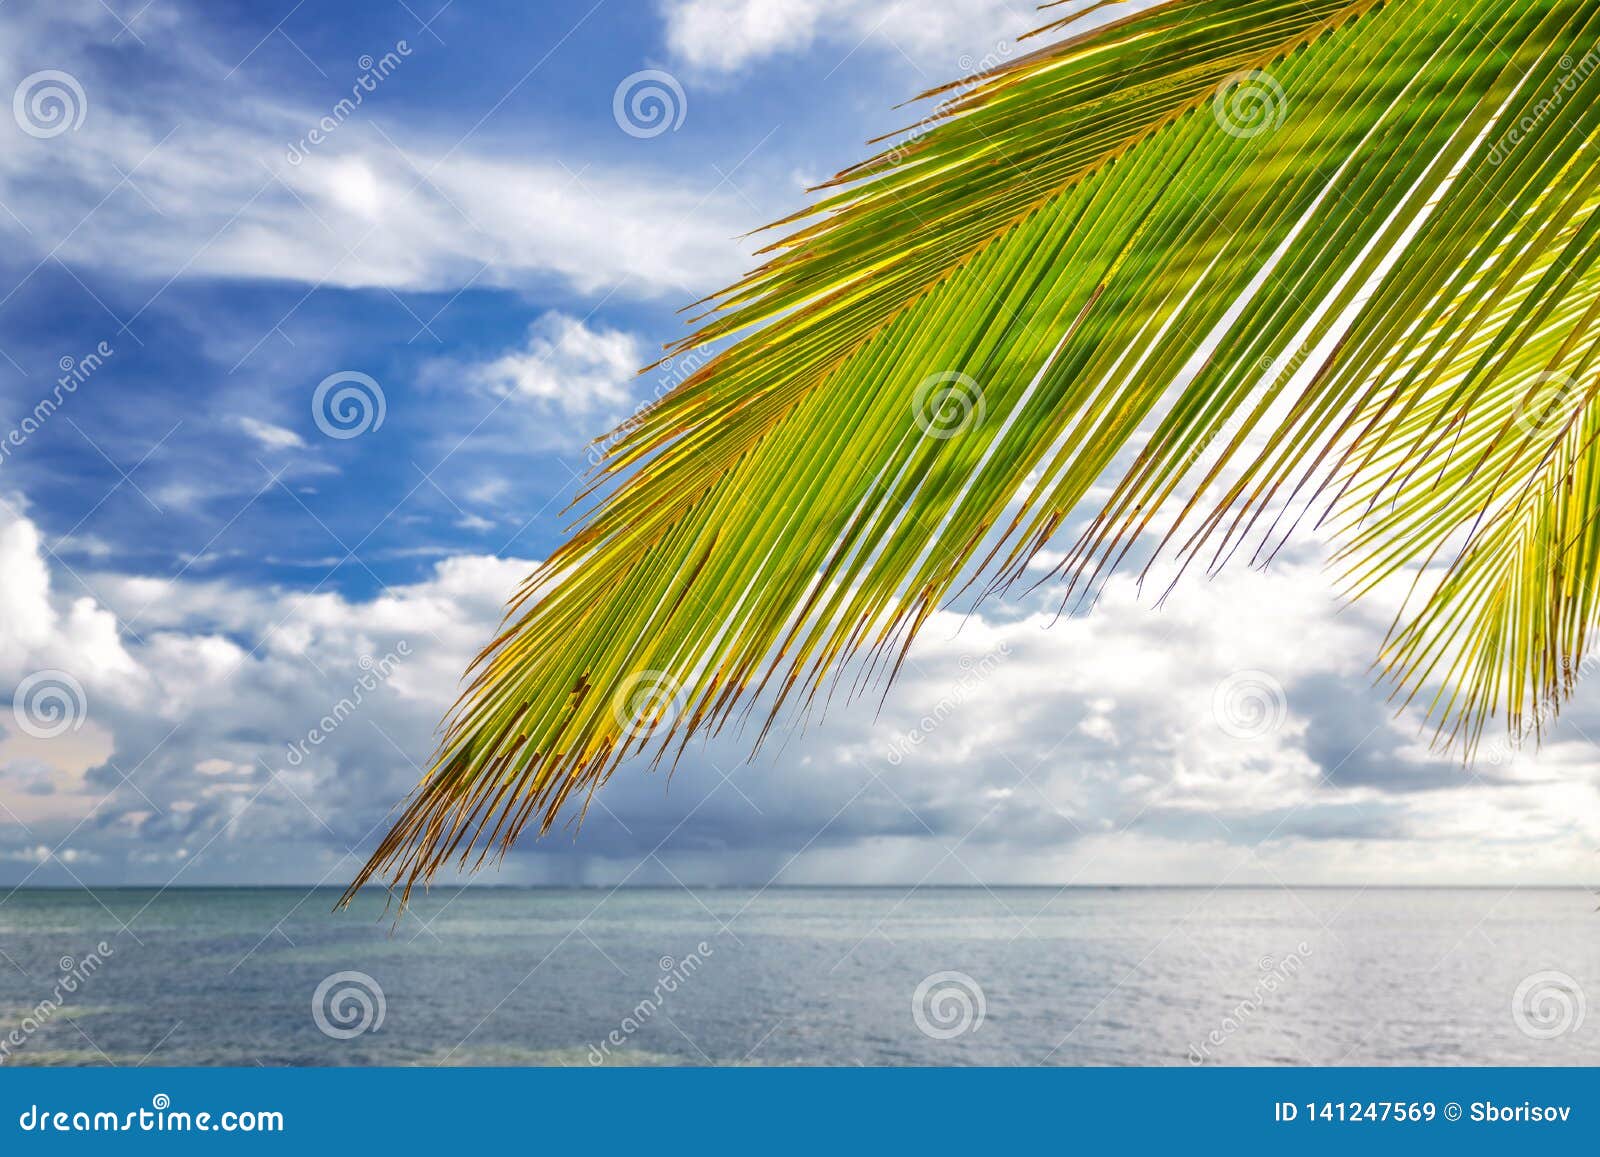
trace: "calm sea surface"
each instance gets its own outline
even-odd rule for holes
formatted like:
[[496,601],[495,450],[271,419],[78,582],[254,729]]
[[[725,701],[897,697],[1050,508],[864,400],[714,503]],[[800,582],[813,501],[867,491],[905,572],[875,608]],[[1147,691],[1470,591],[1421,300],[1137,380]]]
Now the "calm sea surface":
[[19,1033],[4,1063],[153,1065],[622,1064],[1560,1064],[1600,1064],[1600,913],[1587,890],[1019,889],[518,890],[435,890],[395,924],[376,901],[332,915],[336,892],[289,889],[18,891],[0,904],[0,1044]]

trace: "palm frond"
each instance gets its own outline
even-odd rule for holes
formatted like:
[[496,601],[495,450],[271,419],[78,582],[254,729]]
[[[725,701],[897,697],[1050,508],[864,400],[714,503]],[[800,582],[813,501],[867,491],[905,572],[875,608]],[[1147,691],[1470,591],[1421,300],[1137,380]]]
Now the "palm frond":
[[1593,620],[1596,534],[1589,524],[1596,417],[1592,383],[1559,396],[1554,424],[1519,422],[1511,411],[1537,381],[1593,378],[1593,330],[1600,0],[1173,0],[1076,36],[1070,17],[1040,31],[1065,37],[954,89],[903,139],[838,177],[746,279],[705,301],[700,329],[668,353],[732,343],[609,442],[595,504],[565,545],[529,578],[449,721],[433,768],[355,884],[384,871],[408,889],[451,860],[473,868],[536,819],[542,829],[637,751],[662,759],[761,704],[763,736],[786,703],[809,709],[855,659],[859,682],[889,680],[919,626],[966,580],[1006,588],[1120,461],[1130,460],[1067,553],[1065,594],[1091,589],[1148,534],[1182,560],[1214,567],[1246,544],[1267,555],[1307,512],[1335,518],[1351,587],[1359,591],[1468,544],[1386,651],[1402,687],[1450,674],[1461,696],[1435,705],[1473,733],[1496,701],[1518,712],[1566,686],[1559,674]]

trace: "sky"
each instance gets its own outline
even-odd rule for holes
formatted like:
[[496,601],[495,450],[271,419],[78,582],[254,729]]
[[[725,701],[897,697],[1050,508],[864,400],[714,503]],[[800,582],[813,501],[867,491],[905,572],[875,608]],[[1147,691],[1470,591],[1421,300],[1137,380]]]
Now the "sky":
[[[520,578],[561,539],[594,439],[677,379],[682,367],[635,373],[685,330],[680,308],[737,278],[761,243],[747,234],[804,202],[805,188],[863,156],[863,142],[917,118],[896,105],[923,89],[1008,57],[1039,14],[1007,0],[591,0],[536,6],[480,0],[387,0],[345,4],[12,0],[0,8],[0,92],[14,93],[0,163],[0,678],[0,885],[345,883],[422,772],[438,722]],[[887,699],[837,703],[752,755],[748,733],[692,744],[674,772],[624,766],[578,828],[526,841],[485,882],[589,884],[945,883],[1554,884],[1592,881],[1600,842],[1600,700],[1586,687],[1538,753],[1491,741],[1474,767],[1433,749],[1419,712],[1391,704],[1369,668],[1395,605],[1388,590],[1354,607],[1340,601],[1319,540],[1306,538],[1258,569],[1187,580],[1161,604],[1130,575],[1111,580],[1092,609],[1060,617],[1051,588],[931,620]]]

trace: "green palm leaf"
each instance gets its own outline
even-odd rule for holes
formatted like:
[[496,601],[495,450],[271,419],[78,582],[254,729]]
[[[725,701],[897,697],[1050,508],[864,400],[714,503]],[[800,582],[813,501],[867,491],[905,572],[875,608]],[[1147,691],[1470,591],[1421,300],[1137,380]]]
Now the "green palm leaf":
[[607,441],[594,509],[523,588],[449,721],[433,768],[351,890],[381,871],[408,888],[453,859],[472,868],[535,820],[547,829],[575,793],[585,798],[633,753],[663,757],[760,705],[763,736],[786,704],[806,709],[854,663],[860,681],[889,680],[923,620],[968,580],[1002,590],[1087,502],[1092,485],[1111,483],[1061,565],[1066,596],[1091,590],[1143,540],[1209,568],[1243,548],[1265,558],[1305,515],[1333,520],[1353,593],[1410,573],[1418,593],[1383,655],[1402,692],[1444,685],[1433,705],[1447,734],[1477,737],[1487,714],[1504,704],[1518,730],[1546,720],[1567,690],[1596,608],[1587,581],[1598,565],[1594,312],[1600,308],[1595,134],[1600,125],[1600,0],[1173,0],[1094,30],[1066,37],[955,89],[904,139],[838,178],[746,279],[707,300],[699,331],[669,352],[722,348],[678,388]]

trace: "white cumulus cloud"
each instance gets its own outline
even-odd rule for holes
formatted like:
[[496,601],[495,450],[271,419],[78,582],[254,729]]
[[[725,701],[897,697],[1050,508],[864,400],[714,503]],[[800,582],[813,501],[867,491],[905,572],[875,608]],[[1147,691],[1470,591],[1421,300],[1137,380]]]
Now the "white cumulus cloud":
[[[1157,611],[1130,580],[1114,579],[1092,613],[1058,620],[1039,603],[931,619],[882,709],[842,702],[749,761],[748,731],[691,745],[672,781],[629,764],[601,791],[577,840],[527,840],[499,879],[615,882],[655,849],[682,879],[823,881],[1054,882],[1576,882],[1588,876],[1600,825],[1594,803],[1600,768],[1582,734],[1597,718],[1592,696],[1580,702],[1549,749],[1467,773],[1420,747],[1413,718],[1396,719],[1365,676],[1378,625],[1365,613],[1340,613],[1317,566],[1303,563],[1184,585]],[[226,583],[90,573],[98,598],[67,599],[57,588],[32,521],[14,509],[0,515],[1,673],[12,688],[44,667],[68,672],[84,687],[84,726],[52,739],[29,736],[0,714],[0,860],[40,883],[70,862],[36,855],[37,847],[74,851],[73,872],[89,880],[339,881],[378,837],[393,803],[414,786],[468,658],[491,636],[529,561],[466,556],[442,559],[428,578],[355,601],[335,593],[239,588]]]

